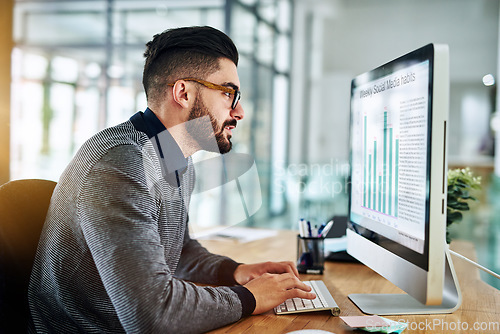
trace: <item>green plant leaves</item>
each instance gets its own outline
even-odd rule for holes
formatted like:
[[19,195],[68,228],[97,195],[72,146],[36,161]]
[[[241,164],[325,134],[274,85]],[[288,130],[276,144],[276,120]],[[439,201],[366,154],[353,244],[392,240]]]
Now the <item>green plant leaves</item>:
[[462,213],[458,211],[453,211],[447,210],[447,225],[451,225],[452,223],[462,221],[463,217]]
[[450,203],[448,203],[448,207],[455,210],[466,211],[470,210],[470,208],[467,202],[457,201],[455,200]]
[[[468,201],[477,201],[476,197],[471,195],[471,190],[476,190],[481,188],[480,182],[482,178],[474,176],[468,167],[464,169],[456,169],[448,171],[447,204],[447,227],[456,222],[462,221],[463,217],[462,212],[470,210],[470,207]],[[448,229],[447,228],[446,238],[448,243],[451,241],[450,238]]]

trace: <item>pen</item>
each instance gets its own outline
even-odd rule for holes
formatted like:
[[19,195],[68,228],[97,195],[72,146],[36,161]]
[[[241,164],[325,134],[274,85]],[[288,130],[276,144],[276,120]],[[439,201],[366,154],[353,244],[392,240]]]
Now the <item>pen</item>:
[[322,223],[318,230],[318,236],[320,236],[322,232],[326,225],[326,223]]
[[312,233],[310,221],[307,221],[307,226],[308,236],[311,237],[312,237]]
[[305,237],[306,235],[305,225],[305,221],[302,217],[299,221],[299,233],[301,237]]
[[316,224],[313,229],[312,227],[312,236],[313,238],[317,238],[319,235],[318,231],[318,227]]
[[332,220],[331,219],[321,232],[321,235],[320,233],[319,237],[326,236],[329,231],[333,225],[334,221]]

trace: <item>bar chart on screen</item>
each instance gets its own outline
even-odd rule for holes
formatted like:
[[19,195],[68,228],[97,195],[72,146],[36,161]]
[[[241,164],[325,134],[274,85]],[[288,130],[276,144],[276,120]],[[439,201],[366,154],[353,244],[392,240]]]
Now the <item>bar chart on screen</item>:
[[395,132],[392,122],[388,123],[389,113],[386,107],[383,113],[383,123],[380,128],[379,132],[371,136],[367,133],[368,115],[364,115],[364,131],[363,135],[364,159],[364,174],[363,207],[394,217],[398,217],[398,199],[397,195],[399,168],[399,132]]

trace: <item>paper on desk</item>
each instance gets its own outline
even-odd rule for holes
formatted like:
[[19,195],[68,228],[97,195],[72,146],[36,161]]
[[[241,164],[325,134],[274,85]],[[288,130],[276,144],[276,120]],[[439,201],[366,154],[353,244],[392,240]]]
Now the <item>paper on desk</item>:
[[363,330],[369,332],[389,333],[392,334],[399,334],[405,330],[407,328],[408,324],[403,322],[394,321],[386,318],[380,317],[381,318],[388,323],[388,327],[378,327],[380,328],[372,327],[366,327],[360,328]]
[[193,238],[198,239],[206,239],[215,240],[213,239],[233,240],[237,241],[241,243],[245,243],[253,241],[276,236],[279,232],[275,230],[262,229],[239,227],[224,227],[222,228],[216,228],[198,233],[195,234]]
[[339,316],[345,323],[351,327],[363,330],[369,332],[390,333],[394,333],[398,334],[402,332],[408,325],[407,323],[394,321],[392,320],[375,315],[371,316]]
[[378,328],[379,327],[389,326],[387,322],[386,322],[380,317],[376,315],[372,315],[374,316],[340,316],[341,319],[349,326],[353,328],[374,327]]
[[336,252],[345,251],[347,247],[347,239],[346,235],[338,238],[325,238],[324,245],[325,256],[331,252],[335,253]]

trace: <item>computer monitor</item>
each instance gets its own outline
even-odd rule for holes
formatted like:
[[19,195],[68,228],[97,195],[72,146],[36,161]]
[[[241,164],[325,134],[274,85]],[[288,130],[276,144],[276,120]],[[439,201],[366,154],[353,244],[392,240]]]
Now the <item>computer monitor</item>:
[[353,79],[351,87],[350,138],[350,162],[349,219],[347,231],[347,252],[402,289],[407,294],[357,294],[348,296],[363,312],[370,314],[417,314],[450,313],[457,309],[461,302],[461,296],[445,241],[446,224],[447,174],[447,123],[449,104],[449,58],[447,45],[430,44],[402,56]]

